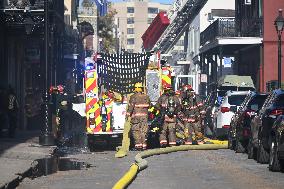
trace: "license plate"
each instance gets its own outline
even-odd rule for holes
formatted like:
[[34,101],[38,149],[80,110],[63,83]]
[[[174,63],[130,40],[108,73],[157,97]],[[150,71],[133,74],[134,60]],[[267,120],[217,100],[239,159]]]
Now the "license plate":
[[113,138],[118,138],[118,135],[115,134],[115,135],[110,136]]

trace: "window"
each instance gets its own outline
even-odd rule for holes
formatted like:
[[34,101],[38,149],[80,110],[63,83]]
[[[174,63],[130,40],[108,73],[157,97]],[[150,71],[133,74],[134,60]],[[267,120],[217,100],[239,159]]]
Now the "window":
[[134,24],[134,17],[129,17],[131,18],[127,18],[127,24]]
[[127,34],[134,34],[134,28],[127,28]]
[[255,97],[251,99],[247,105],[248,109],[255,110],[253,111],[258,111],[263,105],[264,102],[267,97],[267,95],[259,95],[255,96]]
[[130,38],[128,39],[127,40],[127,44],[129,45],[133,45],[134,43],[134,38]]
[[148,9],[148,13],[151,14],[158,14],[159,11],[158,8],[149,7]]
[[184,40],[179,40],[176,44],[176,46],[184,46]]
[[278,107],[284,107],[284,94],[281,94],[276,98],[275,102],[275,106]]
[[127,13],[134,13],[134,7],[127,7]]
[[147,20],[148,24],[151,24],[153,22],[154,18],[148,18],[148,22]]
[[231,95],[233,96],[229,96],[228,99],[228,103],[231,105],[235,105],[240,106],[244,100],[247,95]]

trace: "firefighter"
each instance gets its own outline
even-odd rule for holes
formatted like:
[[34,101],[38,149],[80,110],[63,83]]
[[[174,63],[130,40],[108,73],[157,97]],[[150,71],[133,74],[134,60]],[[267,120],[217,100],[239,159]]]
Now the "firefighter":
[[130,98],[127,112],[127,116],[131,116],[131,131],[134,139],[135,149],[138,150],[143,150],[147,149],[147,142],[146,138],[148,131],[148,109],[150,105],[150,101],[149,97],[145,94],[143,92],[143,88],[142,83],[136,83],[134,87],[135,87],[134,92],[135,92]]
[[202,124],[206,111],[205,112],[205,107],[202,100],[198,94],[194,93],[193,95],[195,96],[197,107],[196,112],[198,117],[197,120],[196,125],[198,129],[198,133],[197,137],[199,140],[203,140],[204,138],[204,125]]
[[190,144],[197,143],[197,139],[202,139],[203,137],[200,127],[200,112],[201,102],[198,97],[194,92],[191,85],[184,85],[182,95],[181,93],[182,108],[183,116],[184,114],[183,119],[185,126],[185,132],[188,136],[185,142],[185,144]]
[[[177,144],[184,144],[185,141],[188,137],[188,133],[184,132],[187,130],[185,128],[184,115],[180,110],[177,114],[176,130]],[[175,94],[178,98],[180,102],[180,105],[182,101],[181,100],[181,90],[183,89],[180,89],[176,91]]]
[[[163,123],[159,139],[160,139],[160,146],[162,147],[166,147],[167,145],[167,137],[169,140],[169,145],[171,146],[175,146],[176,144],[176,116],[177,114],[180,110],[180,102],[178,98],[175,94],[171,87],[168,87],[164,88],[164,93],[159,98],[155,106],[155,107],[160,113],[163,118]],[[167,135],[168,132],[168,137]]]

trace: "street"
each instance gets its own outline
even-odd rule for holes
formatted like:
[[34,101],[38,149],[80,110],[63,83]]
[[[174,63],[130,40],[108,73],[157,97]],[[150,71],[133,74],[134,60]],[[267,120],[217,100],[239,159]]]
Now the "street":
[[[232,188],[269,189],[278,189],[283,188],[284,184],[283,173],[278,173],[270,172],[267,168],[267,164],[262,165],[257,163],[253,160],[248,160],[246,154],[237,154],[230,150],[217,150],[215,151],[195,151],[179,152],[163,155],[155,156],[147,158],[149,167],[138,174],[134,181],[127,187],[130,189],[142,189],[146,188],[157,189],[174,188],[179,189],[198,188],[202,189],[213,188],[223,189]],[[69,156],[73,158],[92,164],[90,168],[84,170],[60,171],[54,174],[33,179],[24,179],[22,183],[18,186],[18,189],[28,189],[45,188],[56,189],[60,188],[64,189],[77,188],[91,188],[102,189],[111,188],[128,169],[134,161],[134,155],[138,152],[131,152],[129,156],[121,159],[115,159],[113,150],[112,151],[96,152],[93,154],[84,154]]]

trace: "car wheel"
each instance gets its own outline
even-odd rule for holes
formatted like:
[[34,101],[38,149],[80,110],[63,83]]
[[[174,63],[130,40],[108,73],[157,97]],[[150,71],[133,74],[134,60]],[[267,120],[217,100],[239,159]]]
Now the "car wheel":
[[263,164],[270,162],[269,161],[269,154],[264,148],[261,140],[260,139],[258,143],[257,156],[257,162]]
[[235,149],[235,152],[238,153],[245,153],[245,149],[242,143],[241,143],[237,138],[236,143],[235,147],[236,145]]
[[272,139],[269,157],[269,170],[272,171],[276,172],[281,171],[281,165],[277,155],[277,144],[275,140],[276,139]]
[[248,159],[256,159],[256,150],[252,143],[252,141],[250,138],[249,141],[247,148],[248,155]]

